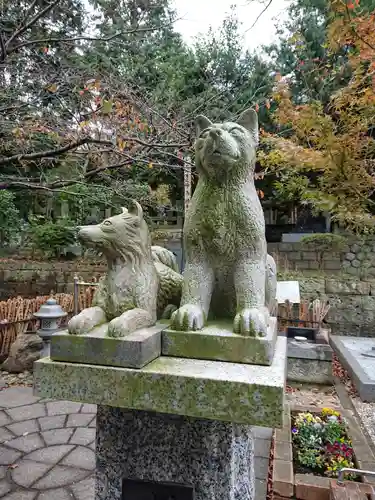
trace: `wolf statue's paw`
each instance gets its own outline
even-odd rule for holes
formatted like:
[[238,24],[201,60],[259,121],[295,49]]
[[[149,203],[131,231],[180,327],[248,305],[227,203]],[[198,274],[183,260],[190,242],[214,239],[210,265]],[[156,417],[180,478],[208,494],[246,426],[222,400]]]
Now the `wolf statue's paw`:
[[266,310],[263,310],[266,308],[248,308],[240,311],[236,316],[234,320],[234,327],[233,331],[238,334],[246,336],[257,337],[265,337],[267,333],[267,330],[269,318]]
[[186,304],[173,313],[171,319],[171,329],[178,331],[200,330],[203,328],[205,321],[205,315],[201,307],[196,305],[190,304]]
[[167,319],[167,320],[171,319],[172,315],[177,309],[177,307],[173,304],[168,304],[165,308],[162,314],[161,319]]
[[106,317],[104,311],[99,307],[91,307],[86,309],[85,309],[77,315],[72,317],[68,323],[68,330],[69,334],[78,335],[82,335],[87,333],[95,327],[106,322]]

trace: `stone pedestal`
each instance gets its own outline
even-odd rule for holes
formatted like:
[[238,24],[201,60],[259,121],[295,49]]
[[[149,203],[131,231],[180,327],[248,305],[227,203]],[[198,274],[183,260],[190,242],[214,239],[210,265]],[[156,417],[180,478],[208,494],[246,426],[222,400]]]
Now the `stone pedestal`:
[[[251,426],[245,425],[162,414],[99,406],[97,420],[97,465],[96,500],[141,500],[155,497],[146,495],[146,490],[155,488],[151,483],[157,483],[164,488],[163,500],[184,498],[193,500],[251,500],[254,496],[253,442]],[[185,487],[182,494],[174,488],[181,485]],[[126,490],[134,494],[125,495]],[[133,486],[136,479],[137,489]]]
[[[253,442],[251,426],[282,427],[285,383],[287,338],[275,337],[273,356],[263,365],[219,361],[214,359],[197,359],[161,355],[141,368],[103,365],[98,357],[91,356],[91,362],[72,362],[46,358],[35,363],[34,375],[36,395],[46,398],[98,404],[96,460],[97,464],[96,500],[254,500]],[[96,352],[97,340],[84,339],[85,349],[75,351],[82,359],[82,352]],[[69,353],[63,343],[59,351],[65,359]],[[161,353],[162,335],[158,334],[158,349]],[[227,343],[234,340],[223,331]],[[61,336],[55,342],[65,341],[65,337]],[[89,349],[90,341],[96,348]]]

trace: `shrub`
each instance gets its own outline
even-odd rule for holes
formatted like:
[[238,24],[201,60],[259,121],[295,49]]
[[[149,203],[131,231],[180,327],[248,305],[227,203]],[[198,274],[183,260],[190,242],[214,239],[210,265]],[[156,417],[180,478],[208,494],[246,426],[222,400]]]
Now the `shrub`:
[[17,235],[21,230],[21,220],[19,212],[15,205],[14,200],[14,195],[10,191],[4,190],[0,190],[0,243],[1,247],[8,245],[13,242]]
[[31,241],[33,248],[42,252],[49,257],[54,257],[58,258],[62,254],[65,247],[75,243],[75,229],[71,221],[64,219],[60,219],[55,222],[50,221],[40,224],[32,223],[30,230]]

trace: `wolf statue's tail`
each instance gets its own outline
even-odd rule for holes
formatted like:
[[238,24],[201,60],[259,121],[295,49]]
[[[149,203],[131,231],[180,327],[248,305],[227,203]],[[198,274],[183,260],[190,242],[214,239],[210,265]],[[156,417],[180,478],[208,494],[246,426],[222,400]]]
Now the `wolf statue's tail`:
[[178,273],[180,272],[175,255],[170,251],[160,246],[152,246],[151,248],[152,256],[154,263],[158,262],[165,265],[174,271]]

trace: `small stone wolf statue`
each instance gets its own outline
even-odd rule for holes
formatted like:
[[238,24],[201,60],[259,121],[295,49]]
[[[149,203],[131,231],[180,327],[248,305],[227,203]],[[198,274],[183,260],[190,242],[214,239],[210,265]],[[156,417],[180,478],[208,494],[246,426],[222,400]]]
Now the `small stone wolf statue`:
[[144,220],[141,206],[136,201],[130,210],[123,208],[123,213],[104,220],[101,224],[81,227],[78,236],[82,243],[103,253],[107,260],[108,266],[107,275],[102,278],[93,299],[93,306],[84,310],[69,321],[68,330],[70,334],[85,334],[97,326],[108,322],[108,335],[112,337],[122,337],[138,329],[154,325],[158,316],[169,317],[180,301],[182,281],[182,277],[177,271],[177,266],[174,254],[161,247],[151,247],[151,241],[147,225]]
[[258,142],[258,121],[256,112],[250,109],[245,111],[237,122],[213,123],[206,117],[200,115],[196,121],[196,163],[199,179],[185,218],[184,237],[186,260],[182,297],[180,308],[173,313],[171,325],[173,329],[182,331],[202,329],[208,316],[215,318],[234,318],[233,332],[249,336],[265,336],[269,320],[269,309],[274,308],[276,292],[276,267],[273,258],[267,254],[264,214],[254,184],[254,176],[256,149]]

